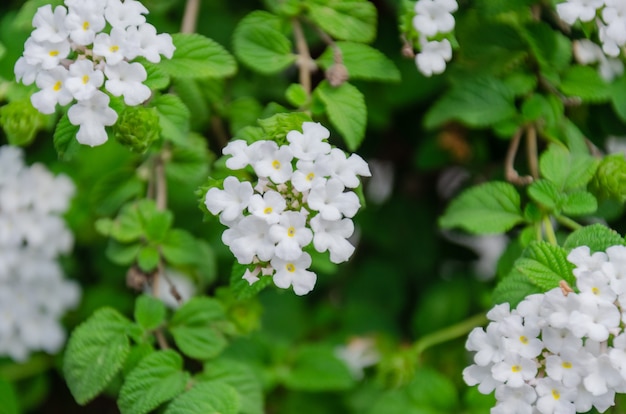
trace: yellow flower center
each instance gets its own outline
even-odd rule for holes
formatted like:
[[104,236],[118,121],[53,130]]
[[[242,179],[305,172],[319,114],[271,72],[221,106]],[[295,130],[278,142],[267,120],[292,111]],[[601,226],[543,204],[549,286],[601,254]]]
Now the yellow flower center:
[[552,391],[552,395],[555,400],[559,400],[560,398],[560,394],[558,390],[554,389]]
[[278,160],[274,160],[272,163],[272,167],[277,170],[280,169],[281,165],[281,164]]
[[312,181],[314,179],[315,175],[312,171],[311,173],[307,174],[306,178],[308,181]]
[[88,21],[84,21],[82,25],[83,30],[86,31],[89,29],[90,25]]
[[273,209],[270,207],[266,207],[264,210],[264,214],[268,214],[272,213]]
[[525,336],[520,336],[520,338],[519,339],[521,343],[525,345],[528,344],[529,341],[527,337]]
[[87,84],[89,81],[89,77],[88,75],[84,75],[82,78],[82,82],[83,84]]
[[58,50],[51,50],[49,53],[49,54],[51,57],[55,57],[58,56],[59,52]]
[[520,372],[521,370],[521,366],[517,365],[513,365],[511,368],[511,371],[515,373]]
[[562,367],[566,369],[571,369],[573,365],[572,364],[572,363],[567,361],[563,361],[562,363]]
[[296,231],[294,227],[292,226],[287,229],[287,234],[289,237],[293,237],[295,235]]
[[594,287],[591,289],[593,294],[597,296],[598,295],[600,294],[600,289],[596,287]]
[[118,51],[119,50],[119,46],[117,45],[114,45],[110,46],[110,52],[114,53]]
[[53,90],[58,92],[61,88],[62,86],[62,82],[60,81],[58,81],[54,84],[53,89]]
[[292,273],[296,270],[295,266],[291,263],[287,263],[285,267],[287,271]]

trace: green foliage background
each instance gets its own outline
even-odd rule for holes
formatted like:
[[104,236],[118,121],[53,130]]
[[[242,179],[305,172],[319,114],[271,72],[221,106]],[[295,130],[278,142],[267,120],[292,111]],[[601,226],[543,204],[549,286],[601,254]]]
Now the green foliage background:
[[[625,188],[614,172],[626,169],[589,154],[584,138],[601,149],[608,135],[621,135],[626,128],[624,75],[607,85],[593,69],[572,63],[571,40],[558,29],[549,2],[476,0],[459,2],[453,61],[443,75],[425,79],[402,53],[403,37],[409,35],[411,2],[400,0],[360,1],[316,0],[308,2],[305,36],[321,70],[313,73],[311,97],[299,82],[294,45],[286,19],[301,12],[302,3],[295,0],[202,1],[196,36],[173,35],[180,52],[193,57],[149,67],[149,87],[165,91],[149,103],[152,122],[146,132],[157,130],[169,147],[167,168],[168,212],[158,211],[153,202],[125,203],[145,196],[145,174],[151,163],[111,137],[125,131],[113,130],[106,145],[94,148],[79,146],[71,136],[77,131],[64,116],[42,116],[19,109],[32,128],[17,138],[4,131],[0,143],[26,144],[27,162],[39,161],[74,178],[78,190],[67,219],[77,239],[74,254],[62,263],[68,275],[84,287],[81,307],[67,315],[63,323],[75,335],[66,352],[81,358],[35,354],[24,366],[0,358],[0,414],[26,412],[101,413],[188,412],[257,413],[486,413],[495,400],[463,385],[461,371],[471,360],[464,348],[465,334],[484,321],[482,315],[495,302],[518,302],[527,294],[552,288],[571,271],[565,251],[581,244],[595,244],[597,250],[624,242],[620,234],[591,226],[573,233],[563,225],[551,240],[535,240],[551,217],[564,225],[592,215],[607,220],[618,233],[626,231],[621,211]],[[302,109],[331,129],[332,143],[367,159],[390,163],[394,175],[392,196],[380,204],[371,198],[365,182],[366,207],[357,215],[358,249],[348,264],[334,265],[322,256],[314,260],[318,281],[314,291],[305,297],[259,284],[251,289],[237,277],[243,272],[220,239],[223,227],[198,207],[198,192],[206,191],[208,175],[219,181],[229,173],[219,155],[231,137],[255,139],[264,134],[283,134],[310,115],[272,116]],[[33,90],[14,83],[13,66],[31,29],[31,18],[38,6],[61,1],[13,0],[0,5],[0,117],[9,103],[24,102]],[[129,265],[148,273],[158,267],[160,250],[169,263],[188,271],[209,298],[197,299],[173,314],[126,286]],[[528,188],[507,182],[503,161],[513,135],[530,124],[540,131],[538,178]],[[480,280],[474,268],[477,253],[444,237],[441,228],[478,233],[506,233],[511,237],[494,279]],[[357,382],[333,350],[356,337],[371,338],[382,355],[379,363]],[[161,32],[178,33],[185,5],[181,0],[145,0],[149,21]],[[323,74],[333,66],[333,54],[312,27],[316,25],[338,41],[350,82],[333,88]],[[166,322],[174,350],[157,350],[151,332]],[[112,355],[103,366],[92,364],[107,346]],[[540,8],[548,16],[542,22],[532,19],[531,7]],[[515,165],[522,175],[531,172],[522,154]],[[575,97],[581,103],[566,107],[567,97]],[[571,37],[584,37],[584,28],[576,28]],[[462,178],[460,187],[446,177]]]

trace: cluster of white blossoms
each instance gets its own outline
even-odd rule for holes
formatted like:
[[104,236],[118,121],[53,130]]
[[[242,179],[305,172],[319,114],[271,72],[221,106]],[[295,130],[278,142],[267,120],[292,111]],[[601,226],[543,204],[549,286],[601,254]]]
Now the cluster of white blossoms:
[[622,49],[626,43],[626,3],[622,0],[568,0],[556,5],[556,9],[561,19],[569,25],[573,25],[576,21],[587,22],[595,20],[598,31],[599,39],[602,45],[602,49],[607,56],[612,57],[616,57],[620,55]]
[[[76,137],[80,143],[92,146],[100,145],[107,141],[105,126],[111,126],[116,122],[118,115],[109,105],[110,97],[100,89],[103,85],[109,94],[117,97],[122,96],[126,105],[134,106],[146,101],[151,95],[150,89],[142,83],[147,79],[147,71],[140,62],[129,62],[138,57],[143,57],[153,63],[159,62],[162,55],[171,59],[175,49],[170,34],[157,34],[155,27],[146,22],[147,9],[137,0],[65,0],[66,7],[58,6],[53,10],[51,5],[42,6],[37,11],[33,19],[34,30],[26,41],[23,56],[17,60],[14,71],[17,79],[27,85],[35,83],[40,90],[32,95],[31,100],[34,107],[44,114],[54,114],[57,104],[63,106],[75,101],[68,111],[69,122],[80,127]],[[103,31],[110,26],[110,33]]]
[[624,73],[624,63],[619,59],[606,56],[601,47],[589,39],[580,39],[573,42],[574,55],[577,61],[583,65],[598,64],[598,72],[605,81],[610,82]]
[[223,232],[222,240],[230,249],[240,264],[256,264],[253,271],[247,270],[243,276],[251,285],[259,280],[258,274],[272,275],[275,285],[285,289],[291,286],[297,295],[305,295],[315,287],[316,274],[308,269],[312,262],[311,256],[302,250],[311,243],[317,252],[329,251],[332,263],[340,263],[348,260],[355,249],[347,239],[354,231],[353,217],[360,207],[358,196],[347,189],[356,188],[360,182],[358,176],[371,176],[368,165],[360,156],[353,154],[348,157],[342,150],[333,147],[326,141],[330,132],[319,123],[303,122],[302,132],[294,130],[285,135],[289,144],[279,146],[275,141],[261,140],[248,145],[244,140],[231,141],[222,152],[231,156],[226,162],[228,169],[237,170],[251,166],[259,180],[255,184],[229,176],[224,181],[224,189],[212,188],[206,194],[205,204],[212,214],[219,214],[220,222],[229,228]]
[[446,67],[446,63],[452,58],[452,47],[449,39],[435,40],[429,40],[429,38],[442,34],[450,33],[455,28],[455,20],[452,13],[458,9],[458,5],[456,0],[418,0],[415,6],[415,15],[413,19],[413,26],[420,36],[420,40],[421,51],[415,55],[415,61],[420,72],[426,76],[443,73]]
[[463,376],[468,385],[477,385],[480,392],[486,394],[495,391],[497,402],[491,413],[564,413],[587,412],[593,407],[602,413],[614,404],[615,393],[626,393],[626,258],[626,246],[612,246],[604,252],[591,253],[587,246],[572,249],[567,259],[575,265],[576,293],[563,281],[562,286],[544,293],[529,296],[519,304],[515,310],[510,310],[508,304],[497,305],[487,315],[491,321],[485,330],[476,327],[470,334],[465,347],[475,352],[474,364],[464,369]]
[[57,261],[58,256],[70,252],[74,238],[60,215],[66,211],[75,188],[70,179],[63,175],[53,176],[43,165],[35,164],[30,167],[25,166],[22,151],[15,147],[5,146],[0,148],[0,355],[6,355],[19,362],[27,359],[31,351],[43,350],[49,353],[55,353],[61,348],[65,340],[65,333],[59,320],[67,310],[76,306],[80,297],[80,290],[77,284],[64,278],[62,270]]

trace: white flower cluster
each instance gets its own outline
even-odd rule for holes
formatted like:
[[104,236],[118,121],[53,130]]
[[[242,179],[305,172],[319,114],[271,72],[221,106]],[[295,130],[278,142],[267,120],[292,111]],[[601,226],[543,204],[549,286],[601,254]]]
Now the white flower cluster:
[[259,280],[258,274],[273,275],[274,285],[285,289],[291,286],[297,295],[303,295],[313,290],[317,276],[308,269],[312,261],[311,256],[302,249],[311,243],[318,252],[329,251],[332,263],[340,263],[349,259],[355,249],[347,240],[354,231],[353,217],[361,206],[357,195],[345,188],[356,188],[360,182],[357,176],[370,176],[368,164],[355,153],[349,157],[340,149],[331,147],[327,140],[330,132],[319,123],[303,122],[302,132],[292,130],[285,136],[290,145],[279,145],[273,141],[261,140],[248,145],[244,140],[231,141],[222,152],[231,156],[225,163],[229,169],[236,170],[251,166],[259,179],[256,184],[229,176],[224,181],[224,189],[212,188],[206,194],[205,204],[211,213],[219,216],[221,222],[229,228],[223,232],[222,240],[230,249],[240,264],[257,264],[253,271],[247,270],[243,277],[251,284]]
[[[157,34],[155,27],[146,22],[145,15],[149,12],[138,0],[65,0],[66,7],[58,6],[53,10],[51,5],[42,6],[37,11],[33,19],[34,30],[26,41],[23,56],[17,60],[14,71],[17,79],[27,85],[35,83],[40,90],[32,95],[31,100],[34,107],[44,114],[53,114],[57,104],[66,105],[77,100],[68,110],[69,122],[80,127],[76,137],[80,143],[92,146],[100,145],[107,141],[105,126],[112,126],[117,120],[117,113],[109,107],[110,97],[100,89],[103,85],[107,92],[116,97],[122,96],[127,105],[134,106],[146,101],[151,95],[150,89],[142,83],[147,79],[147,71],[141,63],[129,61],[141,56],[154,63],[159,62],[162,55],[171,58],[175,49],[170,34]],[[102,31],[108,26],[112,27],[109,33]]]
[[603,79],[608,82],[612,81],[617,77],[622,75],[624,71],[624,66],[622,61],[617,58],[607,57],[600,46],[588,39],[574,40],[573,47],[574,55],[577,61],[584,65],[588,65],[598,63],[598,72]]
[[578,19],[582,22],[589,22],[595,19],[602,48],[605,54],[611,57],[616,57],[620,55],[622,49],[626,44],[626,3],[622,0],[568,0],[556,5],[557,12],[562,20],[572,26]]
[[438,40],[429,40],[430,37],[451,32],[455,26],[455,20],[452,12],[456,11],[458,7],[456,0],[418,0],[415,6],[415,15],[413,19],[413,25],[415,29],[420,35],[421,52],[416,55],[415,60],[417,66],[420,72],[426,76],[443,73],[446,67],[446,63],[452,58],[452,49],[449,39]]
[[479,392],[486,394],[495,391],[497,402],[491,413],[564,413],[587,412],[594,406],[601,413],[614,404],[615,393],[626,393],[626,246],[612,246],[604,252],[590,253],[590,249],[584,245],[571,251],[567,259],[577,266],[573,272],[576,279],[577,294],[565,284],[543,294],[530,295],[513,310],[506,304],[497,305],[487,315],[491,321],[485,330],[477,328],[470,333],[466,345],[468,350],[475,351],[474,364],[464,369],[463,376],[468,385],[478,385]]
[[15,147],[5,146],[0,148],[0,355],[7,355],[17,361],[26,360],[31,351],[42,350],[51,353],[57,352],[64,343],[65,333],[58,319],[68,310],[76,306],[80,297],[80,290],[77,284],[64,279],[62,270],[56,260],[60,254],[68,253],[72,249],[73,237],[60,215],[66,211],[74,191],[74,184],[64,175],[53,176],[43,165],[36,164],[29,167],[24,165],[22,151]]

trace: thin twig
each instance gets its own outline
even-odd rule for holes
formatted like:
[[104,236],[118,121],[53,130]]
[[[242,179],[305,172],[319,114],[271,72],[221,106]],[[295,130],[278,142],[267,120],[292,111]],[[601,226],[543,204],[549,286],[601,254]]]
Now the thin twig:
[[197,21],[200,5],[200,0],[187,0],[181,26],[181,33],[194,33],[196,30]]
[[538,179],[539,177],[538,156],[537,147],[537,133],[536,129],[534,125],[529,125],[526,131],[526,146],[528,161],[528,165],[533,179]]
[[315,64],[310,54],[309,48],[305,38],[303,30],[300,21],[297,19],[293,19],[292,22],[296,44],[296,48],[298,53],[297,63],[299,70],[299,81],[308,96],[310,96],[312,88],[311,75]]
[[534,179],[530,176],[520,176],[514,166],[515,159],[518,149],[519,145],[524,129],[520,127],[515,133],[510,142],[507,152],[505,160],[505,176],[508,181],[514,184],[519,185],[526,185],[530,184]]

